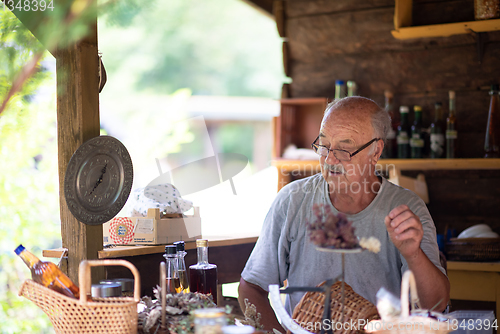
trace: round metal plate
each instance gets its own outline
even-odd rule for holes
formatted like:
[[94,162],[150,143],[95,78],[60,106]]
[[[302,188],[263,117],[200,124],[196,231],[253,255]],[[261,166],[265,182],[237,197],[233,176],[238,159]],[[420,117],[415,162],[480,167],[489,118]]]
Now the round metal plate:
[[123,208],[131,191],[133,179],[133,167],[131,158],[125,146],[118,139],[108,136],[99,136],[91,139],[82,144],[72,156],[66,170],[64,184],[64,193],[68,207],[73,215],[81,222],[90,225],[100,225],[112,219]]

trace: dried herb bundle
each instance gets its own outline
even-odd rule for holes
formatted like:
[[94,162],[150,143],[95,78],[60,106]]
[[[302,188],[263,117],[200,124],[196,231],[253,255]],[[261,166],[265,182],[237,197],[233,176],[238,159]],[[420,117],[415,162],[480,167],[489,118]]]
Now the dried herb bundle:
[[[191,313],[193,310],[201,308],[213,308],[217,307],[213,301],[212,296],[194,292],[196,293],[176,294],[166,294],[166,333],[177,333],[181,334],[194,333],[194,317]],[[161,311],[161,289],[158,285],[154,291],[155,299],[148,297],[143,297],[139,304],[139,307],[144,309],[138,313],[138,334],[147,334],[160,333]],[[234,318],[230,315],[232,307],[226,306],[226,312],[228,320],[228,324],[234,324]]]
[[314,219],[307,223],[307,229],[310,240],[314,244],[321,247],[341,249],[351,249],[359,246],[357,238],[354,233],[355,229],[352,225],[352,222],[347,220],[346,216],[341,213],[334,215],[329,206],[314,204],[313,209]]

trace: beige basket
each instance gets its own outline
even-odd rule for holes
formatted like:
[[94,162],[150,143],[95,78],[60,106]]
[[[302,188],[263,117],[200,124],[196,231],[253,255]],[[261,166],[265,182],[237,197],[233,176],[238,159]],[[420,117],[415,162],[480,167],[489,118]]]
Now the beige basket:
[[[99,333],[124,334],[137,333],[137,304],[140,300],[140,276],[138,271],[129,261],[109,259],[105,260],[85,260],[80,263],[79,272],[80,296],[79,300],[68,297],[43,286],[31,280],[26,280],[20,288],[19,294],[34,302],[38,306],[48,315],[54,327],[56,333],[67,334]],[[90,289],[90,269],[97,266],[124,266],[130,269],[134,276],[134,297],[96,298],[92,301],[87,301],[87,293]]]
[[[332,285],[331,290],[331,317],[332,323],[348,323],[352,322],[357,324],[359,319],[366,319],[365,323],[371,320],[379,318],[376,306],[358,294],[347,284],[345,284],[344,304],[344,319],[342,319],[342,301],[341,294],[342,282],[339,281]],[[315,324],[319,325],[322,321],[325,301],[325,294],[321,292],[307,292],[294,309],[292,317],[296,322],[309,331],[315,333],[320,333],[321,328],[318,326],[314,329]],[[346,326],[340,331],[334,329],[334,333],[357,333],[356,326]],[[322,282],[319,286],[323,286],[326,282]]]
[[[403,275],[401,287],[401,317],[371,321],[365,328],[366,333],[383,334],[444,334],[453,331],[451,323],[439,321],[433,318],[416,315],[409,315],[413,312],[420,311],[420,313],[427,313],[427,310],[417,310],[421,309],[414,276],[412,272],[408,270]],[[440,318],[453,319],[445,315],[440,314]],[[438,313],[432,312],[433,316]]]

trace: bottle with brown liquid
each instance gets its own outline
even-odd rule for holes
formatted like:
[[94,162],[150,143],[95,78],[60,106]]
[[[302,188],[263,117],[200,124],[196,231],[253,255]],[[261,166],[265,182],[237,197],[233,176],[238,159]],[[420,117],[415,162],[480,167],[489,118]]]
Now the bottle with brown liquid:
[[216,305],[217,303],[217,286],[218,282],[217,275],[217,265],[208,263],[208,240],[204,239],[199,239],[196,241],[197,249],[198,263],[190,266],[189,268],[190,276],[190,288],[191,292],[197,292],[207,294],[211,294]]
[[399,125],[396,119],[394,111],[393,97],[393,93],[387,90],[384,92],[385,100],[385,109],[391,119],[391,126],[389,129],[386,139],[384,150],[381,157],[382,158],[392,159],[397,157],[397,143],[396,138],[398,125]]
[[188,293],[190,292],[189,283],[185,262],[185,255],[187,254],[185,251],[185,242],[183,241],[179,241],[174,243],[176,247],[177,256],[178,264],[178,270],[181,288],[183,293]]
[[15,254],[22,258],[26,265],[30,268],[32,276],[32,280],[42,285],[69,297],[78,299],[80,296],[79,289],[60,269],[57,265],[51,262],[46,262],[42,261],[33,254],[26,250],[24,246],[20,245],[15,249]]
[[500,158],[500,106],[499,85],[495,84],[491,86],[491,91],[488,93],[491,95],[490,102],[488,121],[486,132],[485,143],[485,158]]
[[449,115],[447,119],[446,136],[446,158],[457,158],[457,132],[455,110],[455,91],[449,91]]
[[173,294],[181,292],[182,290],[180,283],[179,275],[178,271],[177,248],[175,245],[166,245],[165,248],[165,254],[164,256],[166,260],[166,294]]

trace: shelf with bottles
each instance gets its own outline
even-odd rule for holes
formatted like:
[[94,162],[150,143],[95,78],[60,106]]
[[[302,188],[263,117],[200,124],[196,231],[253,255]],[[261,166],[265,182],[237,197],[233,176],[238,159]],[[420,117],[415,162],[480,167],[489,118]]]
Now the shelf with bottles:
[[427,38],[425,37],[447,37],[451,35],[475,33],[500,30],[500,19],[495,19],[463,22],[440,24],[420,26],[412,26],[412,10],[413,0],[396,0],[395,4],[394,25],[395,29],[391,32],[393,36],[398,39]]

